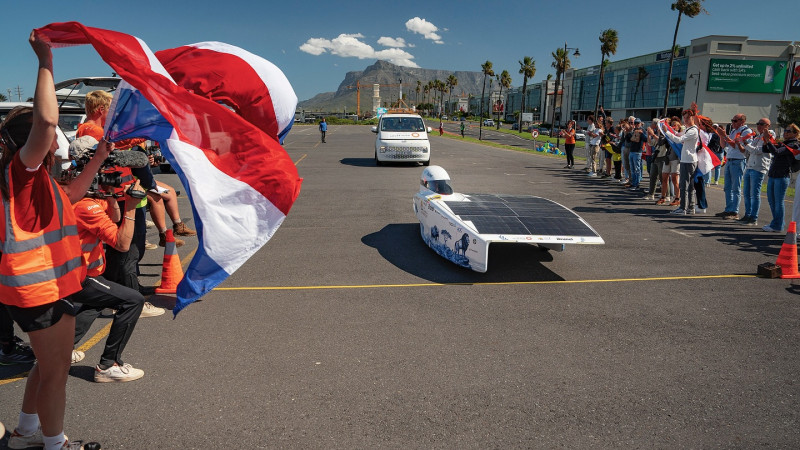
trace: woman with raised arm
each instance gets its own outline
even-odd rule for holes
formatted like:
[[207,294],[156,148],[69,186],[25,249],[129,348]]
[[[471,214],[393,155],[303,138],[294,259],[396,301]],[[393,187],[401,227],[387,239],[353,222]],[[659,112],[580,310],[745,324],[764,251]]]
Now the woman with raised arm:
[[[7,305],[10,314],[19,327],[28,334],[37,362],[28,375],[18,425],[6,444],[11,448],[43,447],[48,450],[68,447],[63,431],[66,396],[65,392],[72,351],[72,342],[75,331],[75,310],[68,296],[80,290],[86,274],[73,210],[69,198],[48,173],[57,145],[58,108],[53,81],[52,55],[49,45],[32,32],[28,40],[38,59],[38,75],[32,107],[18,107],[11,111],[0,126],[0,145],[2,149],[2,169],[0,173],[0,244],[0,301]],[[90,173],[74,180],[72,188],[86,191],[101,162],[108,156],[109,148],[102,142],[85,171]]]

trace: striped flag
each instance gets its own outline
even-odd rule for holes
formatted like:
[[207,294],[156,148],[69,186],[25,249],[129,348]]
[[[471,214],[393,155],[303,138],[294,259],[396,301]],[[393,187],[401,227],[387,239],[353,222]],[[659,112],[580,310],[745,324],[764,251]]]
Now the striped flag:
[[[267,61],[241,49],[223,43],[205,43],[154,53],[139,39],[123,33],[84,26],[76,22],[51,24],[36,31],[55,46],[90,44],[123,80],[115,93],[106,126],[109,138],[114,141],[132,137],[145,137],[159,142],[163,153],[176,171],[189,195],[199,237],[199,247],[178,287],[174,315],[222,282],[268,241],[282,223],[299,193],[301,181],[294,164],[278,142],[291,128],[297,99],[288,81],[279,69]],[[223,68],[237,72],[219,72]]]

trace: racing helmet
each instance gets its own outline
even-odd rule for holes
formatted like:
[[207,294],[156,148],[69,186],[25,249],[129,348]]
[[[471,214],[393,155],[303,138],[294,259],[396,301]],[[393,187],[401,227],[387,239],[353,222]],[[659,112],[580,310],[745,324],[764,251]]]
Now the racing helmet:
[[422,173],[420,184],[421,185],[420,190],[422,192],[431,191],[438,194],[445,195],[449,195],[453,193],[453,189],[450,185],[450,178],[446,171],[442,167],[433,165],[425,168]]

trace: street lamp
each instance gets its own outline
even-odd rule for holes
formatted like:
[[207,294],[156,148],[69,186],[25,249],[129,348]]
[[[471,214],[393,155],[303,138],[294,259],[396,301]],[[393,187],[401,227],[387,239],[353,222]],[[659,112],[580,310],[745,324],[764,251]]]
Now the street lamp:
[[699,72],[695,74],[694,73],[690,74],[689,79],[696,79],[696,88],[695,103],[696,105],[698,97],[699,89],[699,85],[700,81],[701,71],[697,71]]
[[[558,125],[556,129],[560,129],[561,122],[561,118],[564,113],[563,100],[563,96],[564,86],[563,81],[565,81],[566,67],[562,74],[562,78],[561,97],[560,95],[561,103],[561,108],[560,113],[558,119]],[[579,57],[580,53],[578,48],[568,48],[566,41],[565,43],[564,50],[565,58],[569,50],[575,50],[573,57]],[[557,135],[557,149],[560,145],[560,132]],[[554,105],[553,109],[555,112],[555,98],[558,94],[558,92],[554,92]]]

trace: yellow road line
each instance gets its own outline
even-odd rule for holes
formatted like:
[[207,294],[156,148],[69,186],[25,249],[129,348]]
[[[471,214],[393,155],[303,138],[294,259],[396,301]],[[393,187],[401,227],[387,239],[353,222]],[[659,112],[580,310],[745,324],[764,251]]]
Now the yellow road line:
[[730,278],[755,278],[755,275],[735,274],[709,275],[687,276],[661,277],[625,278],[611,279],[567,280],[500,282],[474,282],[452,283],[420,283],[398,284],[354,285],[305,286],[277,286],[255,287],[218,287],[213,291],[234,291],[257,290],[308,290],[331,289],[355,289],[378,288],[415,287],[456,286],[467,286],[471,285],[478,286],[523,285],[552,284],[608,283],[613,282],[652,281],[701,279]]
[[[755,278],[755,275],[735,274],[726,275],[710,275],[630,278],[605,279],[573,280],[531,281],[509,282],[422,283],[368,285],[341,285],[319,286],[284,286],[262,287],[231,287],[215,288],[214,291],[278,290],[308,290],[331,289],[356,289],[379,288],[416,287],[451,286],[467,286],[471,285],[478,286],[521,285],[554,284],[608,283],[613,282],[686,280],[734,278]],[[108,335],[111,326],[110,322],[77,349],[85,352]],[[21,380],[28,376],[28,371],[5,379],[0,379],[0,385],[6,384]],[[193,257],[194,251],[184,258],[183,265]]]
[[303,154],[301,158],[297,161],[293,163],[296,165],[297,165],[304,159],[308,156],[307,154]]
[[81,345],[77,350],[85,352],[87,351],[101,340],[105,338],[109,334],[111,326],[111,322],[107,324],[93,336]]

